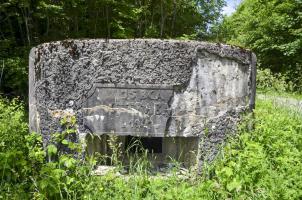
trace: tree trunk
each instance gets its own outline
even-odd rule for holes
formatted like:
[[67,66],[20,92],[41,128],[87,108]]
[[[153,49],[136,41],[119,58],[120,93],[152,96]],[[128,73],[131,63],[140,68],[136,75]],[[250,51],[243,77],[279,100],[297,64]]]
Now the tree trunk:
[[161,39],[163,35],[164,23],[164,17],[163,4],[163,0],[160,0],[161,15],[160,31],[160,37]]
[[26,11],[26,9],[25,7],[23,11],[22,7],[21,10],[25,24],[26,31],[26,35],[28,44],[29,47],[31,45],[30,34],[28,22],[28,13],[30,12]]
[[176,17],[176,0],[173,0],[173,15],[171,27],[171,34],[170,32],[171,35],[169,36],[173,37],[174,35],[174,29]]
[[106,6],[106,17],[107,31],[107,39],[111,38],[110,37],[110,31],[109,16],[109,9],[107,4]]

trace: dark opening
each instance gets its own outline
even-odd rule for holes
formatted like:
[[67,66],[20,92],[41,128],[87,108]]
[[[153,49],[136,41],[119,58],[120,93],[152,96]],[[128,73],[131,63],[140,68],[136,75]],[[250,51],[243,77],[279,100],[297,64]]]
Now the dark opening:
[[139,153],[143,152],[144,150],[148,150],[148,152],[153,153],[162,153],[162,148],[163,138],[159,137],[140,137],[128,136],[126,137],[125,146],[125,150],[127,150],[132,153],[138,152]]

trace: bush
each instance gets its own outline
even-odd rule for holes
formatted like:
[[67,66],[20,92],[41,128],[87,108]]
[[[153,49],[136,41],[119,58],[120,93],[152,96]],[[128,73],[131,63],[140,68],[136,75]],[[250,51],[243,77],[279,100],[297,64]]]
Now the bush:
[[25,135],[28,134],[28,125],[26,122],[24,108],[23,104],[21,103],[16,99],[10,101],[6,99],[0,98],[0,152],[5,152],[11,150],[18,150],[22,151],[26,148],[25,141]]
[[6,99],[0,98],[0,166],[1,182],[0,193],[5,192],[7,198],[12,198],[21,191],[25,191],[29,184],[27,177],[30,166],[26,159],[27,151],[26,140],[26,136],[28,133],[28,126],[25,120],[25,114],[23,105],[16,99],[10,101]]
[[269,70],[271,69],[257,69],[257,89],[258,89],[264,92],[292,92],[294,87],[292,82],[291,81],[287,81],[287,77],[286,76],[279,73],[278,74],[274,74]]
[[287,78],[292,82],[296,84],[293,85],[293,92],[294,90],[297,94],[298,93],[302,94],[302,65],[300,65],[296,64],[296,67],[293,69],[289,69],[286,74],[288,75],[286,76],[291,78]]
[[[18,56],[13,56],[9,58],[6,58],[2,60],[0,58],[0,78],[1,76],[0,85],[0,93],[3,93],[8,96],[21,97],[21,99],[27,101],[28,97],[28,58],[27,60],[28,51],[23,55],[27,55],[26,56],[25,58]],[[22,52],[22,49],[19,50]]]
[[255,128],[252,132],[242,129],[239,137],[229,142],[224,149],[222,156],[208,173],[210,178],[223,192],[219,192],[222,198],[230,197],[233,199],[299,199],[302,195],[302,179],[301,175],[302,167],[302,117],[300,113],[296,113],[280,107],[275,107],[271,102],[265,101],[257,101],[257,107],[255,111],[256,118],[255,123]]

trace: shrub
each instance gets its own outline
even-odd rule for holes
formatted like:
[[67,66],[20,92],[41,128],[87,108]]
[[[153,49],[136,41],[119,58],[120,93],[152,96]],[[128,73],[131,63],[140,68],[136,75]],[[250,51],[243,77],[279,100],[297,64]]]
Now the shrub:
[[21,52],[25,51],[26,58],[17,56],[3,59],[4,60],[0,59],[0,79],[1,77],[0,84],[0,92],[7,94],[5,95],[16,96],[22,97],[20,98],[27,101],[28,97],[28,58],[27,60],[28,50],[26,49],[19,49],[20,51]]
[[0,98],[0,152],[5,152],[9,150],[24,150],[26,146],[25,145],[25,135],[28,134],[28,125],[26,122],[24,108],[23,104],[16,99],[10,101],[6,99]]
[[286,76],[291,78],[287,78],[292,82],[296,84],[293,85],[293,90],[297,93],[298,93],[302,94],[302,65],[296,64],[296,67],[293,69],[289,69],[286,74],[288,75]]
[[292,92],[294,87],[292,82],[290,81],[285,81],[287,80],[287,76],[283,75],[280,73],[277,74],[273,74],[270,70],[271,69],[257,69],[257,89],[258,89],[265,92],[273,91],[271,92]]
[[10,101],[6,99],[0,98],[0,172],[1,176],[0,179],[1,183],[0,190],[0,194],[5,191],[7,198],[13,198],[20,191],[24,190],[29,184],[27,177],[29,171],[31,170],[26,158],[27,151],[26,140],[26,136],[28,133],[28,126],[25,120],[25,114],[23,104],[16,99]]
[[302,167],[302,119],[301,114],[290,111],[285,108],[275,107],[271,102],[265,101],[258,101],[256,110],[255,129],[251,132],[245,129],[242,129],[239,137],[229,142],[224,149],[221,159],[216,162],[208,172],[210,181],[220,189],[219,193],[222,198],[243,199],[297,199],[301,198],[302,192],[302,179],[301,175]]

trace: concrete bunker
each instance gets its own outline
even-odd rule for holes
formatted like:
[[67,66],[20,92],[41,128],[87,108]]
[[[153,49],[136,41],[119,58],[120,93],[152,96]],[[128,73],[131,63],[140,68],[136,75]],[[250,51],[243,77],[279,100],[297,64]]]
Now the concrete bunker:
[[[77,116],[77,140],[87,140],[88,147],[87,152],[100,151],[107,154],[105,137],[112,135],[117,135],[122,143],[124,150],[129,144],[129,138],[140,137],[144,147],[157,154],[157,159],[152,160],[155,164],[167,162],[166,157],[171,157],[179,160],[189,165],[196,161],[200,164],[205,160],[212,160],[217,153],[219,147],[229,134],[233,133],[242,113],[253,110],[255,99],[256,57],[252,52],[236,47],[226,45],[192,41],[160,40],[106,40],[71,40],[54,42],[42,44],[31,50],[30,57],[29,86],[30,130],[42,133],[44,145],[49,143],[51,134],[62,130],[59,121],[66,114]],[[91,140],[87,134],[99,135],[101,140]],[[194,151],[194,156],[187,155]]]

